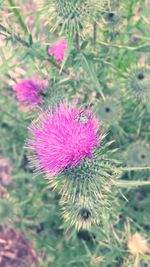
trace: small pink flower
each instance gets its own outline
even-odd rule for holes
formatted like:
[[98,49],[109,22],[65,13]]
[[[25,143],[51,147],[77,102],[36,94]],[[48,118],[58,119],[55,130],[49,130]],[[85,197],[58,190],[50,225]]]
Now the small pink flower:
[[67,48],[67,41],[64,39],[61,40],[56,43],[51,47],[48,49],[48,53],[49,55],[53,55],[53,57],[54,57],[56,61],[61,62],[63,60],[65,52]]
[[19,82],[14,86],[14,91],[16,92],[17,98],[21,105],[22,104],[23,104],[28,107],[33,108],[34,108],[39,105],[42,101],[42,99],[41,94],[43,90],[44,90],[47,85],[47,81],[44,80],[40,78],[33,78],[31,79],[26,79]]
[[33,151],[34,157],[33,162],[35,166],[37,171],[44,172],[50,177],[57,174],[62,171],[66,168],[71,166],[73,167],[77,165],[86,157],[91,158],[96,147],[100,146],[99,145],[100,138],[97,133],[99,126],[98,121],[92,115],[92,111],[88,109],[83,111],[81,108],[77,108],[75,104],[72,108],[67,104],[62,104],[52,110],[45,111],[40,115],[38,124],[33,123],[29,129],[32,138],[28,142],[28,148]]

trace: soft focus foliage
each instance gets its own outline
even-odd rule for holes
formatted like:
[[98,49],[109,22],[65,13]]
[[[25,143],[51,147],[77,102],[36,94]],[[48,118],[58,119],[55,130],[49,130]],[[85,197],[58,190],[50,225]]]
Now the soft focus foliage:
[[[38,1],[0,0],[0,189],[0,267],[145,267],[149,267],[150,257],[149,243],[150,221],[150,191],[148,183],[150,176],[150,34],[150,0],[118,0],[42,0]],[[28,159],[32,159],[31,167]]]

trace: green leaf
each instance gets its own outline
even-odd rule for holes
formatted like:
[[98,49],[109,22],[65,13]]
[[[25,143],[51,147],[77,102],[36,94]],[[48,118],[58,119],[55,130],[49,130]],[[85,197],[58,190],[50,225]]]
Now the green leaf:
[[12,10],[12,11],[14,14],[19,24],[23,30],[25,34],[29,34],[28,29],[23,20],[18,10],[18,9],[15,4],[13,0],[8,0],[10,6]]
[[29,38],[29,44],[32,45],[33,43],[32,35],[30,33]]
[[82,53],[81,55],[83,60],[84,65],[95,86],[103,99],[104,101],[105,99],[105,97],[103,93],[102,88],[100,84],[96,74],[94,70],[94,68],[91,62],[88,61],[86,56]]
[[84,50],[88,44],[88,41],[84,41],[81,46],[80,49],[80,50]]

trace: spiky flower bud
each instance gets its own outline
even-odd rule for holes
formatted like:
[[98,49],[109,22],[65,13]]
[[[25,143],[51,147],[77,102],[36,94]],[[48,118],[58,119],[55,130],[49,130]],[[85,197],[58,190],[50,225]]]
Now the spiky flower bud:
[[138,65],[140,66],[134,66],[129,69],[125,79],[124,78],[124,82],[128,89],[128,91],[132,97],[138,99],[136,100],[141,100],[146,102],[149,101],[150,97],[150,90],[149,86],[150,82],[150,67],[148,66],[142,66]]
[[127,159],[129,165],[130,163],[130,166],[149,166],[150,164],[150,149],[149,145],[141,142],[137,142],[130,144],[127,150]]
[[42,8],[41,11],[42,14],[47,17],[47,20],[53,25],[53,29],[54,31],[57,27],[61,27],[61,30],[66,32],[70,34],[71,35],[81,31],[83,27],[83,23],[88,20],[92,20],[92,21],[96,20],[96,16],[103,8],[105,0],[98,1],[96,0],[48,0],[47,1]]
[[[118,172],[112,160],[111,163],[105,154],[105,149],[101,147],[95,150],[92,159],[85,158],[79,165],[74,168],[69,168],[62,172],[62,174],[55,179],[54,184],[55,187],[59,186],[61,180],[63,180],[60,191],[61,193],[61,203],[64,206],[63,211],[63,216],[71,225],[75,225],[75,227],[79,230],[80,228],[84,229],[88,229],[91,225],[96,224],[103,223],[106,218],[108,219],[112,212],[117,206],[117,198],[115,198],[115,192],[113,186],[113,182],[118,176]],[[51,181],[51,185],[53,185],[53,181]]]
[[108,6],[105,11],[102,17],[104,22],[107,26],[109,30],[109,31],[113,31],[117,29],[118,30],[122,24],[123,18],[122,19],[122,14],[121,9],[122,11],[122,6],[119,6],[118,4],[118,0],[117,3],[114,3],[114,2],[109,5]]
[[106,99],[97,103],[96,111],[98,118],[99,116],[101,120],[104,124],[107,127],[115,125],[118,125],[121,119],[122,115],[122,110],[121,105],[118,100],[115,99],[110,97],[106,97]]

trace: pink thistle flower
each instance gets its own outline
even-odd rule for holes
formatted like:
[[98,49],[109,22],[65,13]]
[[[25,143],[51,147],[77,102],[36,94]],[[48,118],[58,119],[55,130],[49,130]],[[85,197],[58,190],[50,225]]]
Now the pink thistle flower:
[[99,128],[99,124],[96,118],[92,117],[92,112],[90,109],[82,110],[75,105],[71,107],[67,104],[61,103],[59,106],[44,112],[40,115],[38,124],[33,123],[29,129],[32,138],[28,140],[28,148],[34,152],[34,156],[31,160],[37,171],[44,172],[50,177],[57,174],[63,170],[68,167],[73,167],[77,165],[86,157],[91,158],[95,148],[99,146],[100,137],[99,137],[97,132]]
[[43,90],[47,85],[47,81],[43,80],[40,78],[34,78],[32,79],[26,79],[19,82],[14,86],[14,90],[16,93],[18,101],[28,107],[33,108],[34,108],[40,104],[41,104],[42,100],[41,94]]
[[56,43],[51,47],[48,49],[48,53],[49,55],[53,55],[54,59],[59,62],[61,62],[63,60],[65,52],[67,48],[67,41],[64,39],[61,40]]

